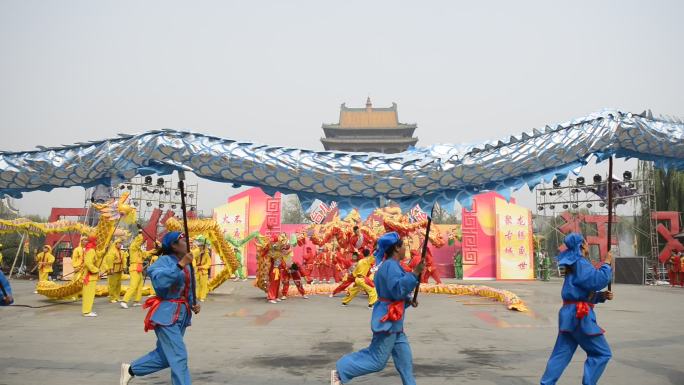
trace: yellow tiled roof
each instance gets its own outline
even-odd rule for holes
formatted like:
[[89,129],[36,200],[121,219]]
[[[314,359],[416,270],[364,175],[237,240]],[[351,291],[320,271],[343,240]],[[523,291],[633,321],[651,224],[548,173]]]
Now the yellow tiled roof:
[[398,119],[396,110],[378,110],[369,108],[362,110],[358,109],[350,110],[342,110],[340,113],[340,119],[339,126],[342,128],[387,128],[398,127]]

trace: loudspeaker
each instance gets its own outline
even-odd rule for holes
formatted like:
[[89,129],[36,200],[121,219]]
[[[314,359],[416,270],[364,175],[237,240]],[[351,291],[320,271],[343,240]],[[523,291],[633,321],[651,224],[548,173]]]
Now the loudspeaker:
[[614,282],[628,284],[636,284],[645,285],[645,257],[616,257],[614,260]]

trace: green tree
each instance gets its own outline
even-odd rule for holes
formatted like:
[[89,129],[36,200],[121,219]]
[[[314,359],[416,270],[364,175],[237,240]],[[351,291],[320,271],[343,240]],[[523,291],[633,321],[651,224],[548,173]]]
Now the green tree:
[[[654,168],[652,162],[640,161],[636,172],[637,180],[649,180],[652,178],[654,182],[655,198],[655,206],[650,209],[657,211],[676,211],[681,213],[684,209],[684,172],[669,169],[669,170],[658,169]],[[642,200],[640,217],[635,218],[636,226],[639,230],[637,236],[637,248],[639,255],[649,255],[651,252],[650,247],[649,230],[650,212],[648,212],[648,205]]]

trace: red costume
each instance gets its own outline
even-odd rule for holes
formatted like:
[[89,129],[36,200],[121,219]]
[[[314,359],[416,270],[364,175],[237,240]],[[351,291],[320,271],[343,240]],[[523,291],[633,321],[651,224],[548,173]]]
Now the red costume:
[[311,247],[306,247],[305,252],[303,256],[303,264],[302,273],[306,279],[307,283],[311,283],[313,279],[312,274],[314,269],[315,263],[316,258]]
[[278,293],[280,288],[281,278],[281,270],[280,266],[283,260],[277,259],[271,261],[271,267],[270,265],[267,296],[268,301],[274,301],[279,300]]
[[330,283],[334,278],[334,270],[332,252],[327,250],[319,254],[319,258],[320,264],[319,263],[320,281],[328,280]]
[[430,277],[431,277],[435,280],[437,284],[442,284],[441,280],[434,265],[434,261],[429,246],[427,249],[425,260],[425,268],[421,278],[421,283],[427,283]]
[[338,250],[335,257],[334,262],[334,276],[335,282],[342,282],[346,278],[345,275],[348,275],[348,269],[352,266],[353,262],[352,262],[351,258],[346,258],[344,253],[342,251]]
[[[341,284],[336,287],[330,296],[331,297],[345,290],[352,284],[355,282],[355,278],[350,272],[353,268],[356,262],[352,260],[348,260],[348,266],[346,266],[347,272],[346,278]],[[355,256],[358,258],[358,255]]]
[[297,263],[293,262],[291,266],[285,266],[284,264],[280,266],[281,278],[283,284],[281,296],[286,297],[289,291],[290,279],[294,280],[295,285],[302,296],[306,299],[306,294],[301,282],[302,276],[300,273],[301,268]]
[[677,255],[672,255],[670,258],[670,266],[668,270],[668,275],[670,283],[673,287],[679,282],[680,286],[684,286],[684,284],[682,281],[683,276],[682,271],[682,260],[681,256]]

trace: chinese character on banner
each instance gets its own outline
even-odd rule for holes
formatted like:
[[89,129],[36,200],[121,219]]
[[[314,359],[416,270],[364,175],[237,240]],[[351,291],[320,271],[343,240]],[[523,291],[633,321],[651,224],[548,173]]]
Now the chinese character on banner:
[[311,219],[315,223],[320,224],[326,217],[329,212],[333,210],[337,207],[337,203],[335,201],[331,202],[329,206],[322,202],[318,200],[315,201],[319,204],[313,208],[309,214]]
[[525,226],[526,224],[526,220],[523,216],[519,216],[517,220],[517,224],[521,226]]
[[511,247],[506,247],[504,251],[507,254],[513,254],[513,248]]
[[234,219],[234,223],[242,223],[241,218],[240,220],[240,215],[238,214],[239,215],[235,215]]
[[521,255],[525,255],[525,252],[526,250],[524,246],[520,246],[518,250],[518,254]]
[[240,232],[239,228],[236,228],[234,232],[233,237],[237,239],[240,239]]
[[508,241],[512,240],[512,233],[510,230],[506,232],[505,237]]
[[517,232],[517,239],[520,240],[525,240],[526,236],[525,232],[522,230],[521,230]]
[[415,222],[419,222],[427,219],[427,215],[418,204],[412,208],[409,213],[410,218]]
[[506,225],[512,225],[512,217],[510,215],[506,215],[504,221]]
[[522,262],[517,266],[521,269],[519,270],[525,270],[527,267],[527,263],[523,261],[524,262]]
[[325,217],[322,213],[322,212],[317,210],[317,211],[311,213],[311,220],[315,223],[320,224],[323,220]]

